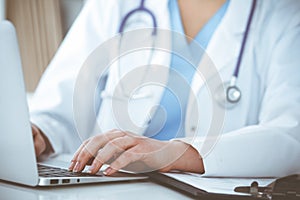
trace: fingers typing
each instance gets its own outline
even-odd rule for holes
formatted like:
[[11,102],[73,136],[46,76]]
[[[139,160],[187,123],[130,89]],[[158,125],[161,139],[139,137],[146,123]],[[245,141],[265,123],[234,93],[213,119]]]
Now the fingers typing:
[[104,163],[105,163],[114,157],[114,156],[119,155],[128,149],[136,145],[136,142],[134,138],[127,136],[123,136],[112,140],[105,145],[98,153],[89,169],[92,174],[97,173]]
[[[84,142],[76,152],[73,157],[71,164],[68,169],[71,171],[77,172],[82,171],[87,164],[89,160],[90,160],[95,156],[96,156],[98,151],[105,145],[110,141],[116,138],[121,137],[125,135],[125,133],[121,131],[114,130],[104,134],[95,136],[92,138]],[[99,162],[98,165],[100,164],[102,166]]]

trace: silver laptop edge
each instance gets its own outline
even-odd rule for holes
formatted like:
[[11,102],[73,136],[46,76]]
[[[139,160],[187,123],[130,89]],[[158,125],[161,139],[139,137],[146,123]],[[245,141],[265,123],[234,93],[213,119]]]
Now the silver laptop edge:
[[32,186],[38,185],[38,176],[32,136],[31,135],[31,129],[29,121],[29,117],[25,89],[22,72],[20,56],[16,37],[16,33],[12,24],[7,21],[0,22],[0,90],[1,94],[0,103],[0,138],[1,136],[0,145],[0,156],[1,160],[0,171],[0,175],[1,179],[15,182]]
[[129,180],[144,179],[145,177],[128,176],[112,177],[39,177],[38,172],[31,129],[29,119],[29,114],[23,77],[21,61],[16,34],[14,27],[9,21],[2,21],[0,24],[0,90],[1,94],[0,99],[0,155],[1,162],[0,169],[0,179],[30,186],[49,186],[75,184],[120,181]]

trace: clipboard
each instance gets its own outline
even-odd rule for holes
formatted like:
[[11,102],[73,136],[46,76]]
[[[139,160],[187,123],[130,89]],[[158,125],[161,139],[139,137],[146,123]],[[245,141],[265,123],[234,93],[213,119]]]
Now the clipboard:
[[300,199],[300,175],[293,175],[277,179],[267,186],[260,187],[255,181],[251,183],[251,185],[243,185],[235,187],[235,192],[240,192],[235,195],[231,194],[213,193],[179,180],[164,173],[155,172],[151,172],[146,174],[151,181],[167,187],[178,191],[187,195],[193,198],[207,200],[244,200],[262,200],[266,199],[271,200],[295,200]]

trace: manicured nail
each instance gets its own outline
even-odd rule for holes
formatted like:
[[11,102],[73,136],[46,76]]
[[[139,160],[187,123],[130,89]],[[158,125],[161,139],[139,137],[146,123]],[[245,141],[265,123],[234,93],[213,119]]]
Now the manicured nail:
[[109,166],[103,173],[105,175],[110,175],[110,174],[112,170]]
[[80,167],[80,163],[78,162],[77,161],[73,170],[73,172],[78,172]]

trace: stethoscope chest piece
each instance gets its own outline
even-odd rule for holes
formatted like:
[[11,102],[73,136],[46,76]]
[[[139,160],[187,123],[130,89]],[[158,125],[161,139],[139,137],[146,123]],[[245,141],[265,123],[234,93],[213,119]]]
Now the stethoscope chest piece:
[[231,103],[235,103],[235,104],[239,102],[241,98],[241,93],[240,89],[236,86],[230,86],[226,88],[226,95],[227,101]]
[[240,101],[242,97],[242,93],[240,89],[238,87],[236,83],[238,78],[243,55],[250,28],[250,27],[253,17],[257,0],[253,0],[251,9],[250,14],[248,19],[244,37],[242,43],[236,66],[233,74],[231,80],[220,85],[216,90],[215,97],[217,102],[223,107],[227,109],[229,109],[235,107]]
[[222,84],[216,89],[215,94],[215,98],[219,105],[224,108],[227,109],[232,109],[238,105],[241,99],[242,95],[241,91],[236,85],[232,85],[230,81],[229,81]]

